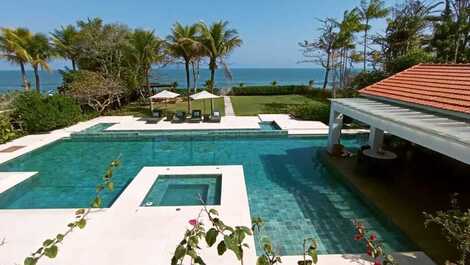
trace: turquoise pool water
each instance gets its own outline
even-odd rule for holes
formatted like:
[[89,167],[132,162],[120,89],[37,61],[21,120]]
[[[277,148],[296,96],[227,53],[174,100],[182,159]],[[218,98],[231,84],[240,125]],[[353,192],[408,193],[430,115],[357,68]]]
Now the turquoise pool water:
[[[292,138],[280,135],[275,136],[211,135],[207,134],[202,136],[192,135],[137,137],[114,137],[74,138],[62,140],[4,164],[0,165],[0,171],[39,171],[38,175],[0,195],[0,208],[6,209],[43,208],[71,208],[87,206],[95,191],[95,186],[109,162],[120,156],[123,164],[115,173],[116,190],[112,193],[106,193],[104,200],[105,206],[109,207],[126,186],[144,166],[224,165],[243,165],[251,213],[252,217],[261,217],[266,221],[265,231],[272,239],[279,252],[284,255],[301,254],[303,237],[313,237],[318,239],[320,253],[364,253],[364,247],[353,240],[353,232],[352,219],[358,219],[384,239],[391,250],[400,251],[413,250],[401,233],[380,218],[341,181],[333,176],[319,161],[316,151],[325,146],[327,138]],[[350,146],[358,146],[357,139],[344,139],[343,144]]]
[[147,207],[158,206],[180,206],[203,205],[220,205],[221,191],[221,175],[189,175],[181,176],[163,175],[158,177],[141,204],[141,206]]

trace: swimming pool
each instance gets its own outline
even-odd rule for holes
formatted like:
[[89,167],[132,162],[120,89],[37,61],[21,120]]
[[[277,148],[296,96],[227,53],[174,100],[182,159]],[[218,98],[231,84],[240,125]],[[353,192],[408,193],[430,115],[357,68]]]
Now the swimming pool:
[[[318,239],[319,253],[364,253],[364,247],[353,240],[353,227],[350,219],[358,219],[385,240],[389,248],[394,251],[411,251],[409,242],[398,231],[376,215],[340,180],[334,177],[318,160],[316,151],[325,146],[326,138],[311,137],[294,138],[283,135],[244,136],[235,134],[229,135],[182,135],[138,136],[100,137],[77,137],[61,140],[1,165],[0,171],[39,171],[36,176],[0,195],[0,209],[67,208],[86,207],[94,194],[97,181],[110,161],[120,156],[122,164],[114,176],[116,187],[114,193],[105,193],[104,204],[108,208],[142,167],[149,166],[220,165],[243,165],[248,195],[251,217],[262,217],[266,221],[265,231],[273,240],[274,245],[282,255],[299,255],[302,251],[302,238],[313,237]],[[349,146],[358,146],[357,139],[345,139],[343,143]]]

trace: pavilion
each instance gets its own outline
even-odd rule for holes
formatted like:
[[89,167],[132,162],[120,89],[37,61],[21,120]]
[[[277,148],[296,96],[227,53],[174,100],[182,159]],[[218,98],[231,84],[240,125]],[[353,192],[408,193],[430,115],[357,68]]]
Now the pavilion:
[[369,125],[370,129],[369,140],[370,152],[379,156],[383,153],[382,147],[384,132],[397,136],[470,165],[470,64],[419,64],[360,90],[360,98],[349,98],[331,99],[328,141],[328,151],[332,153],[335,145],[340,143],[341,132],[344,115]]

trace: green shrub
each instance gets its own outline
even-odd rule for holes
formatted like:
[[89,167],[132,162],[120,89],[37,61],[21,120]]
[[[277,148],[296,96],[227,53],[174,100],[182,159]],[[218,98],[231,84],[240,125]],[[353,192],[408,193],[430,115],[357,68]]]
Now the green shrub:
[[18,137],[21,135],[21,132],[14,129],[12,125],[10,116],[5,114],[0,114],[0,144],[2,144]]
[[353,79],[351,83],[351,88],[354,89],[358,90],[380,81],[384,79],[389,76],[385,73],[386,72],[375,70],[377,71],[363,72],[362,72],[356,75]]
[[271,85],[269,86],[246,86],[232,87],[230,94],[239,96],[252,95],[277,95],[296,94],[305,95],[310,93],[314,91],[307,86],[303,85]]
[[81,111],[80,107],[72,98],[61,95],[45,96],[35,92],[26,92],[16,97],[13,103],[14,109],[14,114],[17,120],[22,123],[25,131],[33,133],[49,131],[55,129],[65,127],[73,124],[80,120],[81,116]]
[[289,109],[289,113],[294,117],[298,119],[307,120],[312,120],[319,121],[323,122],[327,124],[329,119],[329,104],[320,102],[316,102],[318,103],[302,104],[293,106]]
[[411,67],[420,63],[427,63],[432,62],[433,58],[432,54],[419,49],[418,50],[414,50],[404,55],[395,58],[385,65],[386,70],[391,74],[394,74],[407,69]]

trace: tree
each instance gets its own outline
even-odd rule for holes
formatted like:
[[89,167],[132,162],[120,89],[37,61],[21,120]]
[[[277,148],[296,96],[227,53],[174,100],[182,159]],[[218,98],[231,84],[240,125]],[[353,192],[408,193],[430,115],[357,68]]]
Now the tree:
[[[159,38],[155,36],[154,31],[148,31],[140,29],[136,29],[131,35],[129,41],[129,45],[127,51],[127,65],[129,69],[133,69],[138,81],[138,87],[146,87],[146,94],[149,95],[150,91],[150,78],[152,66],[155,63],[161,62],[164,58],[163,51],[163,43]],[[141,96],[144,96],[141,91]]]
[[71,96],[78,100],[82,105],[86,105],[101,114],[114,104],[120,102],[120,98],[124,92],[124,87],[121,83],[121,80],[117,80],[104,76],[100,73],[83,70],[79,70],[76,74],[73,81],[67,85],[66,94]]
[[70,25],[57,29],[51,33],[53,46],[56,53],[62,57],[71,61],[72,65],[72,70],[76,72],[76,62],[79,56],[80,52],[78,41],[78,35],[79,33],[75,26]]
[[[198,24],[201,30],[201,42],[206,52],[209,59],[210,78],[209,87],[212,94],[215,83],[215,72],[220,64],[223,66],[225,75],[230,78],[232,77],[228,66],[225,60],[236,48],[242,46],[242,41],[238,34],[237,30],[229,28],[229,21],[220,21],[212,23],[209,27],[205,22],[199,22]],[[211,110],[213,110],[214,104],[211,98]]]
[[325,69],[323,87],[323,92],[326,93],[326,88],[328,84],[329,78],[329,74],[333,67],[332,62],[334,55],[334,50],[336,43],[338,35],[337,31],[338,23],[332,18],[327,18],[323,20],[319,20],[323,25],[318,29],[320,32],[320,37],[311,42],[306,40],[303,42],[299,43],[299,45],[302,49],[303,56],[307,58],[300,62],[307,63],[305,62],[319,64]]
[[50,45],[47,36],[41,33],[37,33],[32,36],[27,44],[27,50],[31,57],[30,63],[34,71],[36,88],[36,92],[40,92],[40,83],[39,68],[49,71],[49,66],[48,62],[52,55],[52,50]]
[[32,59],[27,49],[27,44],[32,37],[32,33],[28,29],[24,28],[11,29],[5,28],[1,29],[0,43],[1,57],[4,58],[11,63],[17,64],[20,66],[23,86],[26,91],[30,91],[30,85],[28,80],[26,76],[25,65]]
[[168,49],[170,54],[176,58],[180,58],[184,61],[188,93],[187,97],[188,103],[188,114],[191,110],[190,87],[190,64],[195,58],[199,56],[200,45],[198,33],[199,33],[199,27],[197,24],[191,25],[183,25],[178,22],[173,25],[170,35],[167,38]]
[[384,7],[384,2],[381,0],[371,0],[369,1],[365,0],[361,0],[360,8],[359,9],[359,13],[363,21],[363,29],[364,33],[363,46],[363,71],[366,71],[367,55],[368,33],[371,27],[369,23],[373,19],[383,18],[387,16],[389,12],[389,9]]

